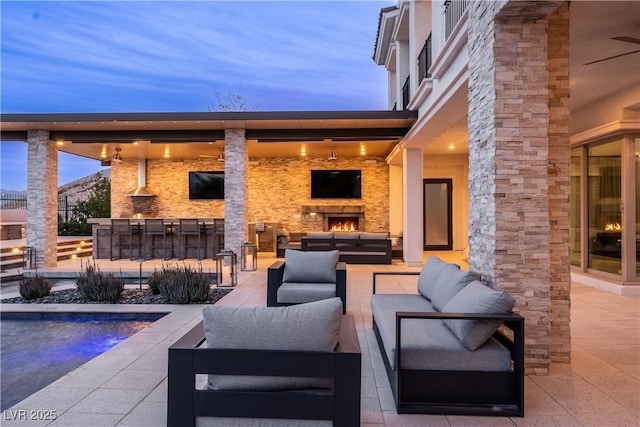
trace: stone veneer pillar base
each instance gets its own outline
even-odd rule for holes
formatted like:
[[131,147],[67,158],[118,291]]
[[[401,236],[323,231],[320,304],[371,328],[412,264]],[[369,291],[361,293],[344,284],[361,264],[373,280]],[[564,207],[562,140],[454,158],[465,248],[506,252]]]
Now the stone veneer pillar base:
[[54,143],[49,140],[49,132],[45,130],[32,130],[28,132],[27,193],[27,224],[26,237],[27,245],[36,248],[36,268],[57,266],[57,243],[58,209],[57,197],[58,193],[58,154]]

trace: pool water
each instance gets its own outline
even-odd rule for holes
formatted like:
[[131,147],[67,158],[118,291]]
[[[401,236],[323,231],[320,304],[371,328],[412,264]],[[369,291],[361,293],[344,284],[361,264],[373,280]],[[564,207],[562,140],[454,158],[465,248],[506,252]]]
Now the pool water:
[[0,411],[7,409],[76,368],[111,348],[165,315],[164,313],[0,313],[0,332]]

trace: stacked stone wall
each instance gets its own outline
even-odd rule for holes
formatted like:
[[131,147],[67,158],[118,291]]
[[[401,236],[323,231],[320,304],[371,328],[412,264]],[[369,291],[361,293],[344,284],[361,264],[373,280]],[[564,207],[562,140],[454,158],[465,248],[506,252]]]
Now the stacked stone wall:
[[58,152],[54,142],[49,140],[49,132],[45,130],[33,130],[28,132],[27,165],[27,191],[28,195],[27,204],[27,245],[36,248],[36,267],[54,267],[57,263],[57,227],[58,205],[57,197],[58,187]]
[[[314,217],[303,213],[303,206],[327,206],[364,206],[365,230],[373,232],[389,232],[389,168],[383,158],[368,157],[364,158],[343,158],[333,161],[322,158],[293,159],[289,158],[252,158],[247,160],[246,183],[244,189],[246,200],[246,222],[269,222],[278,223],[293,232],[322,231],[323,224],[321,215]],[[157,197],[129,197],[129,193],[137,187],[138,163],[135,159],[112,164],[111,180],[112,188],[112,218],[131,218],[138,214],[142,217],[190,218],[195,217],[225,217],[225,202],[221,200],[188,200],[188,171],[218,171],[231,166],[233,161],[227,158],[225,164],[214,159],[187,160],[181,161],[147,160],[146,188]],[[316,169],[357,169],[362,171],[362,199],[310,199],[310,171]],[[228,205],[227,213],[239,210]]]
[[[315,217],[303,214],[302,207],[306,205],[319,206],[327,205],[336,206],[364,206],[365,231],[378,232],[389,232],[389,178],[388,167],[382,158],[346,158],[330,161],[323,158],[311,158],[300,160],[278,158],[262,159],[251,159],[249,171],[249,222],[277,222],[294,232],[321,231],[323,226],[322,219],[319,215]],[[310,171],[316,169],[357,169],[362,171],[362,199],[310,199]]]
[[225,231],[224,242],[225,248],[240,254],[241,245],[247,241],[248,231],[247,226],[248,198],[247,191],[248,155],[244,129],[225,129],[225,169],[226,169],[224,186],[225,192]]
[[550,238],[550,270],[551,326],[551,362],[569,363],[570,359],[571,342],[570,323],[570,246],[569,241],[570,219],[570,142],[569,137],[570,127],[569,46],[569,3],[565,2],[550,15],[548,22],[548,67],[549,79],[548,83],[549,93],[549,180]]
[[[549,136],[550,123],[566,121],[566,117],[550,118],[550,100],[562,96],[562,90],[550,97],[547,44],[547,15],[555,9],[559,2],[470,2],[469,34],[470,76],[469,82],[470,208],[470,263],[472,268],[482,272],[484,280],[495,287],[506,290],[516,298],[516,310],[526,318],[526,368],[528,373],[545,374],[549,371],[552,297],[552,260],[552,223],[564,241],[563,203],[553,197],[554,192],[564,190],[564,162],[570,159],[550,148]],[[550,166],[556,164],[560,172],[557,179]],[[559,267],[563,261],[554,259],[554,266]]]

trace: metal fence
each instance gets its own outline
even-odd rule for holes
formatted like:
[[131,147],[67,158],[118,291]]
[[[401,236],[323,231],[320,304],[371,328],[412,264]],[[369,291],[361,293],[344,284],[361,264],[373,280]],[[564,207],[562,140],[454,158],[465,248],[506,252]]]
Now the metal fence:
[[418,57],[418,69],[419,83],[425,78],[429,78],[431,77],[428,71],[432,64],[432,52],[431,48],[432,42],[432,37],[431,33],[430,33]]
[[457,25],[460,19],[466,11],[468,4],[468,0],[448,0],[444,2],[445,12],[445,36],[447,40]]
[[[26,210],[27,208],[27,196],[24,194],[2,193],[0,197],[0,209],[7,210],[11,209]],[[73,214],[76,204],[74,203],[70,203],[68,196],[60,196],[58,199],[58,216],[60,221],[69,222]]]

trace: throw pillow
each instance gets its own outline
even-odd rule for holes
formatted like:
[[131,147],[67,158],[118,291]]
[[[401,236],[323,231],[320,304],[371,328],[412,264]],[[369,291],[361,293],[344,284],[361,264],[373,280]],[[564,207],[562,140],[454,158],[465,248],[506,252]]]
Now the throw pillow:
[[[234,307],[213,305],[203,308],[203,319],[207,348],[226,349],[247,349],[333,352],[338,344],[342,314],[342,303],[339,297],[315,302],[284,307]],[[320,378],[276,377],[264,377],[225,375],[209,375],[209,388],[217,390],[280,390],[327,386],[327,380]]]
[[431,301],[434,308],[439,311],[442,311],[444,307],[451,299],[455,295],[468,284],[475,280],[480,280],[480,274],[472,271],[465,271],[461,270],[456,266],[452,264],[447,264],[438,276],[433,286]]
[[339,250],[323,251],[302,251],[287,249],[285,251],[285,264],[283,276],[283,282],[312,283],[336,283],[336,268],[339,258]]
[[433,288],[438,276],[441,272],[448,264],[437,257],[433,256],[430,256],[423,267],[418,278],[418,291],[421,295],[430,300],[432,299]]
[[[468,313],[507,314],[511,312],[516,301],[506,292],[491,289],[479,281],[473,281],[458,292],[443,308],[442,312]],[[502,323],[501,321],[487,320],[455,320],[447,319],[442,322],[459,340],[465,347],[472,351],[478,348],[488,340]]]

